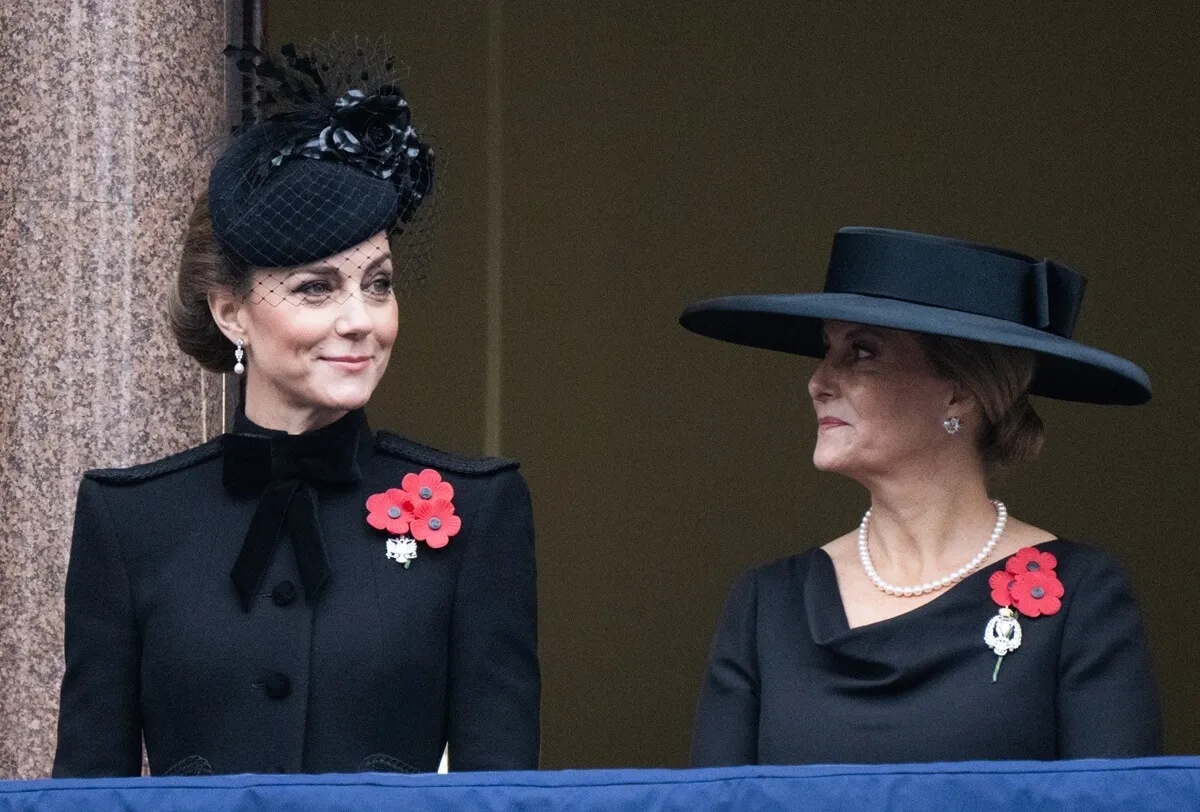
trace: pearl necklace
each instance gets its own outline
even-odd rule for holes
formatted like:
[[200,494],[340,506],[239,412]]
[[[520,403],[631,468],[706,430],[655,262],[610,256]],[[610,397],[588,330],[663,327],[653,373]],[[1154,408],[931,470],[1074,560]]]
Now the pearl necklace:
[[996,510],[997,519],[990,537],[979,553],[964,566],[946,576],[918,586],[904,587],[895,586],[883,580],[878,574],[871,560],[868,548],[868,528],[871,512],[868,508],[860,524],[858,535],[858,552],[864,571],[877,588],[890,595],[907,597],[925,594],[942,589],[961,580],[979,568],[985,561],[995,547],[1003,533],[1007,519],[1007,511],[1005,505],[998,500],[991,500]]

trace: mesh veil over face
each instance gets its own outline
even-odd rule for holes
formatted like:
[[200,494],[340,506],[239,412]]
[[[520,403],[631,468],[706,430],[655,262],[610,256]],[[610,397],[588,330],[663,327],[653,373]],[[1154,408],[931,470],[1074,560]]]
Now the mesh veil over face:
[[[407,100],[394,82],[393,60],[377,56],[371,47],[317,44],[305,55],[286,45],[274,60],[255,49],[232,48],[227,51],[250,78],[259,101],[260,121],[247,121],[217,161],[210,176],[208,199],[214,234],[222,250],[244,276],[247,292],[255,301],[309,303],[322,296],[379,295],[379,267],[387,264],[388,296],[392,278],[401,289],[415,286],[425,277],[431,246],[431,231],[437,220],[433,150],[412,125]],[[344,278],[310,286],[303,294],[286,283],[314,267],[327,276],[337,267]],[[380,260],[381,234],[391,253],[386,263]]]
[[353,296],[368,306],[385,302],[393,297],[396,274],[385,234],[381,232],[333,256],[300,265],[281,268],[258,268],[248,282],[244,295],[249,303],[275,306],[286,303],[297,306],[316,307],[332,304],[341,305]]

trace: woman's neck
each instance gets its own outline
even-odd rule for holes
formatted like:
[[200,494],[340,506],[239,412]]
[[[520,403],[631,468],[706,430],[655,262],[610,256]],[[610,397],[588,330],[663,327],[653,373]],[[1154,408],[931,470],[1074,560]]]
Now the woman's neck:
[[262,428],[277,431],[283,431],[289,434],[300,434],[322,428],[335,422],[347,414],[347,410],[333,410],[307,406],[298,406],[275,403],[256,395],[248,386],[245,396],[245,413],[247,418],[256,425]]
[[983,471],[976,466],[963,466],[876,479],[868,484],[871,496],[871,514],[868,531],[869,550],[874,564],[886,580],[896,583],[921,582],[931,573],[944,574],[972,558],[989,539],[997,519],[996,509],[990,501]]

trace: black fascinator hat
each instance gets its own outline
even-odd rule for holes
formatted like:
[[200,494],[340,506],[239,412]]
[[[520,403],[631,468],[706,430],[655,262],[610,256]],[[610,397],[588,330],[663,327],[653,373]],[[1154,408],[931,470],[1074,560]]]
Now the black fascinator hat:
[[1058,263],[963,240],[884,228],[846,227],[835,236],[823,293],[725,296],[688,305],[679,319],[684,327],[696,333],[739,344],[816,357],[823,356],[822,321],[836,320],[959,338],[1034,351],[1037,363],[1031,393],[1057,399],[1104,404],[1141,404],[1150,399],[1150,382],[1145,372],[1130,361],[1071,339],[1087,282],[1083,276]]
[[392,235],[417,229],[429,219],[416,216],[434,189],[434,153],[412,125],[407,99],[394,82],[393,59],[376,57],[374,48],[328,43],[302,55],[292,46],[284,46],[275,60],[257,49],[232,46],[225,51],[252,81],[261,112],[259,120],[246,122],[216,162],[210,176],[208,201],[215,237],[225,252],[247,266],[274,268],[300,265],[335,255],[383,231]]

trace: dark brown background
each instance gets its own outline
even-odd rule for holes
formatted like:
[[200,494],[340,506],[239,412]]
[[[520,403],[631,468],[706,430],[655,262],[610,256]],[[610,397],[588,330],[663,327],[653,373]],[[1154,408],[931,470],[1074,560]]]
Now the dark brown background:
[[[405,83],[418,121],[437,131],[447,156],[449,210],[431,285],[403,303],[405,325],[392,368],[371,409],[373,421],[447,448],[479,453],[491,446],[522,460],[535,497],[539,542],[544,698],[544,767],[685,765],[691,716],[711,632],[732,577],[749,565],[824,542],[854,526],[867,500],[857,485],[812,471],[809,460],[814,431],[804,388],[812,362],[703,340],[676,326],[679,309],[692,299],[729,292],[819,289],[833,231],[844,224],[889,225],[973,238],[1064,261],[1092,279],[1078,337],[1142,362],[1156,384],[1153,404],[1133,410],[1040,402],[1050,439],[1041,460],[995,490],[1021,519],[1116,550],[1130,566],[1143,605],[1164,695],[1171,752],[1199,752],[1195,595],[1200,563],[1196,540],[1197,286],[1200,36],[1196,4],[1179,0],[1146,5],[1005,3],[999,12],[963,3],[665,2],[594,0],[586,4],[269,0],[268,31],[274,45],[337,32],[386,34],[413,69]],[[488,233],[504,309],[500,337],[487,333]],[[490,401],[486,374],[489,352],[502,361]],[[489,82],[501,116],[488,119]]]

